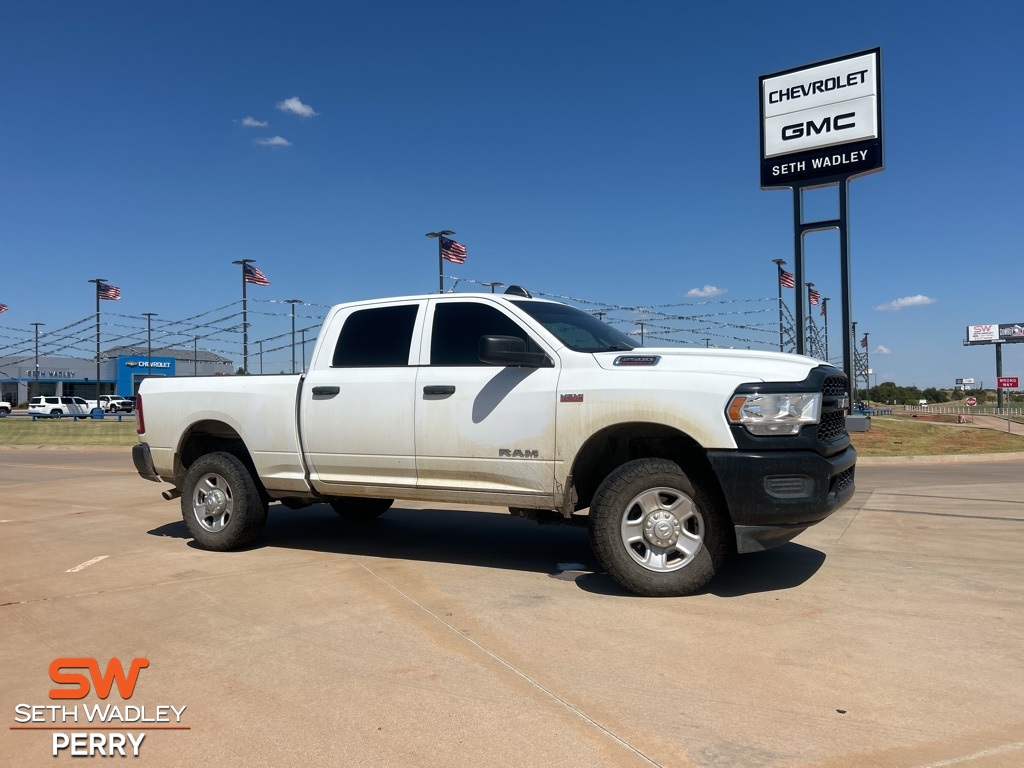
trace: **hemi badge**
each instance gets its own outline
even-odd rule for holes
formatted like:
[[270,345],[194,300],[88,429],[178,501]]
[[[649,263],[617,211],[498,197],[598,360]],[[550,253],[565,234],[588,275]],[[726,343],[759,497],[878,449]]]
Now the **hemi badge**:
[[616,366],[652,366],[657,364],[661,356],[618,356],[613,363]]
[[584,394],[562,394],[560,397],[560,401],[564,403],[569,402],[584,402]]

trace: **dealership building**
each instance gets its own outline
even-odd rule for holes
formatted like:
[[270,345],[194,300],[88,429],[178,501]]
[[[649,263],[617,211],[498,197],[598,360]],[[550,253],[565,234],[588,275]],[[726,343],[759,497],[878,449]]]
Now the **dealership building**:
[[37,373],[35,357],[0,357],[0,399],[15,405],[26,402],[34,395],[78,396],[93,400],[99,395],[112,394],[127,396],[136,394],[141,381],[149,376],[231,375],[234,371],[232,360],[202,350],[165,348],[153,348],[151,355],[137,347],[115,347],[107,350],[101,356],[99,370],[99,385],[97,393],[97,368],[95,359],[87,359],[53,356],[39,356]]

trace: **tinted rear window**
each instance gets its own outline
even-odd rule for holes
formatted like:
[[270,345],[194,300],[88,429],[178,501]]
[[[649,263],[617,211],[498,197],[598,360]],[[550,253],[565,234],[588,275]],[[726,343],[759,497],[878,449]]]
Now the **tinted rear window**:
[[408,364],[411,342],[418,305],[406,305],[360,310],[352,313],[345,321],[332,360],[332,367],[363,367],[404,366]]

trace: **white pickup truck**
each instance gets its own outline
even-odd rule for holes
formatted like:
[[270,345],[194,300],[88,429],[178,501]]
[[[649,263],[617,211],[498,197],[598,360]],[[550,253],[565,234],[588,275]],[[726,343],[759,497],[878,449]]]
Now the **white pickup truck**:
[[386,511],[395,499],[506,506],[515,514],[541,521],[588,525],[598,563],[626,588],[641,595],[685,595],[703,588],[732,553],[758,551],[785,543],[844,504],[853,494],[856,456],[845,427],[847,380],[840,370],[812,358],[771,352],[637,347],[629,336],[574,307],[535,298],[517,286],[505,294],[444,294],[355,302],[332,307],[319,334],[307,374],[145,379],[137,402],[139,442],[132,455],[141,477],[174,484],[163,497],[180,498],[184,521],[199,547],[224,551],[249,544],[261,533],[271,501],[295,508],[324,501],[348,519],[369,519]]

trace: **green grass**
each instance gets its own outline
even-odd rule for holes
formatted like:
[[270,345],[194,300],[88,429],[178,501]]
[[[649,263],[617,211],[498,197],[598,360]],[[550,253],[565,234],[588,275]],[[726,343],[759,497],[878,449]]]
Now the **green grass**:
[[0,445],[43,446],[129,446],[137,442],[136,423],[133,419],[119,422],[114,419],[106,418],[102,420],[82,419],[76,422],[68,418],[58,420],[48,419],[27,420],[10,418],[1,418],[0,423]]
[[[851,433],[851,438],[860,456],[865,457],[974,454],[1015,452],[1024,452],[1024,437],[994,430],[915,420],[901,417],[876,417],[871,418],[871,431],[861,433]],[[956,416],[951,416],[949,421],[954,421]]]
[[[1012,452],[1024,452],[1024,436],[1010,435],[999,431],[933,423],[905,417],[872,417],[872,429],[866,433],[853,433],[851,437],[860,456],[888,456],[974,454]],[[67,418],[59,420],[41,419],[35,421],[6,418],[0,420],[0,445],[43,446],[132,446],[137,440],[135,420],[119,422],[108,418],[101,420],[83,419],[75,422]]]

